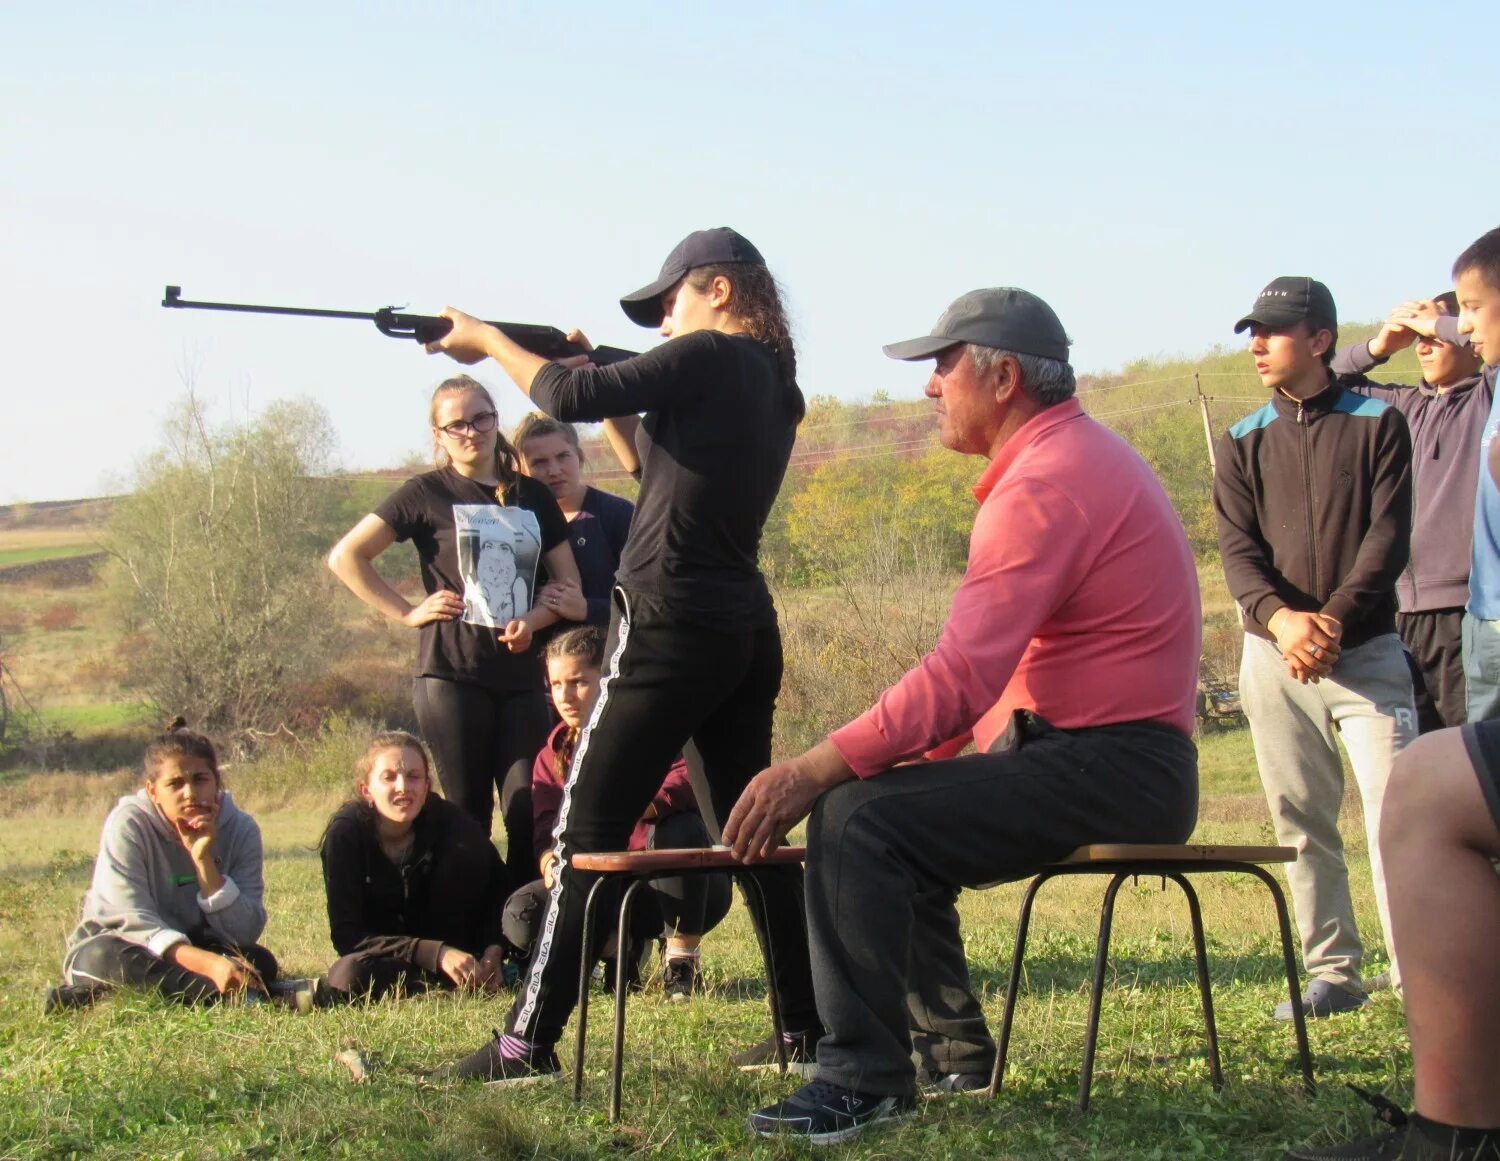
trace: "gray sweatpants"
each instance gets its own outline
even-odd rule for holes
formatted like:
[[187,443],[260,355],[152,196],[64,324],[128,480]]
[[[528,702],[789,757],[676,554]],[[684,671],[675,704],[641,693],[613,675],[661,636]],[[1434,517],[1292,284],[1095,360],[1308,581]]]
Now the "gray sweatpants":
[[[1246,634],[1240,676],[1241,701],[1250,725],[1258,767],[1279,844],[1297,848],[1298,860],[1288,865],[1287,872],[1308,975],[1361,993],[1362,946],[1355,921],[1338,821],[1345,781],[1334,733],[1341,737],[1360,790],[1377,908],[1390,952],[1390,926],[1385,879],[1376,837],[1389,773],[1396,753],[1417,736],[1412,680],[1399,637],[1391,632],[1343,652],[1330,678],[1303,686],[1291,677],[1276,645],[1257,636]],[[1393,981],[1398,979],[1392,952]]]
[[858,1091],[877,1094],[909,1094],[915,1086],[914,1052],[926,1072],[989,1074],[995,1050],[970,984],[955,905],[959,889],[1024,877],[1082,845],[1099,842],[1183,842],[1195,827],[1197,808],[1197,752],[1190,739],[1165,727],[1131,724],[1061,731],[1023,712],[1006,741],[984,754],[900,767],[871,778],[843,783],[822,797],[809,820],[805,891],[817,1008],[826,1030],[817,1052],[819,1077]]

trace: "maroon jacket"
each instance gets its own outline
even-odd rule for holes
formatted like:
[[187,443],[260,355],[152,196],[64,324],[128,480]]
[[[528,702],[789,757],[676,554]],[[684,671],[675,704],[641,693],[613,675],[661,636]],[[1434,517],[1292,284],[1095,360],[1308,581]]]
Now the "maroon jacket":
[[[540,855],[554,846],[553,833],[561,810],[566,774],[558,768],[558,751],[567,734],[567,724],[558,724],[535,759],[532,780],[532,799],[534,823],[534,848]],[[678,755],[652,802],[656,809],[657,819],[698,809],[684,758]],[[647,849],[653,823],[642,818],[636,825],[629,839],[628,849],[634,851]]]

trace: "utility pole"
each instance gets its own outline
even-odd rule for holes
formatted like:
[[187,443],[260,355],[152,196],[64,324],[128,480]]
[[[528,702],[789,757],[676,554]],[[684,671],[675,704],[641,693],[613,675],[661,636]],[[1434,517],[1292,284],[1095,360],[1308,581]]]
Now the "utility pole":
[[1216,464],[1214,446],[1214,433],[1209,408],[1209,401],[1202,391],[1199,373],[1195,371],[1193,375],[1196,393],[1202,415],[1211,473],[1216,472]]

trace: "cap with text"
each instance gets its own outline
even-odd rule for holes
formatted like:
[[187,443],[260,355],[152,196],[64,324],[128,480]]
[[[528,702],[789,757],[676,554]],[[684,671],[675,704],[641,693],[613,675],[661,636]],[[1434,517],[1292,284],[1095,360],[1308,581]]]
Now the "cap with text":
[[962,295],[947,308],[928,335],[884,346],[884,353],[890,358],[909,361],[931,358],[956,345],[967,343],[1011,352],[1068,361],[1070,341],[1057,315],[1044,300],[1027,291],[1010,286],[975,290]]
[[1306,276],[1283,276],[1275,279],[1260,292],[1251,310],[1235,324],[1236,335],[1255,325],[1278,329],[1306,321],[1317,329],[1337,330],[1337,315],[1333,296],[1325,284]]

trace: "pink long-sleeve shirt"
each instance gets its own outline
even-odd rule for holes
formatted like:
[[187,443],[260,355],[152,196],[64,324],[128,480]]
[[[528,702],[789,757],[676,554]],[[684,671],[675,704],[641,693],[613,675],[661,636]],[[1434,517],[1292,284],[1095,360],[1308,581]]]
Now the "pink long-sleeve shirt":
[[973,490],[981,505],[971,534],[969,563],[934,651],[881,696],[871,709],[831,735],[831,741],[858,777],[870,777],[911,758],[955,755],[970,739],[984,752],[1005,730],[1015,710],[1032,710],[1058,728],[1073,729],[1127,722],[1157,722],[1192,735],[1201,644],[1201,611],[1195,564],[1181,523],[1153,471],[1123,439],[1085,414],[1075,399],[1035,415],[1003,445]]

